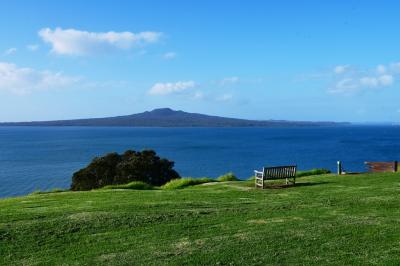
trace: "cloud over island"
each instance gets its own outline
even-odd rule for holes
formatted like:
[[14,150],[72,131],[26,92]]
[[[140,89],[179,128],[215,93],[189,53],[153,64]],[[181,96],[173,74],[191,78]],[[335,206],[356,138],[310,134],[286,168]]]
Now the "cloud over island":
[[196,86],[196,83],[193,81],[177,81],[179,82],[174,82],[162,83],[160,82],[153,85],[148,92],[151,95],[167,95],[176,93],[180,93],[185,91]]

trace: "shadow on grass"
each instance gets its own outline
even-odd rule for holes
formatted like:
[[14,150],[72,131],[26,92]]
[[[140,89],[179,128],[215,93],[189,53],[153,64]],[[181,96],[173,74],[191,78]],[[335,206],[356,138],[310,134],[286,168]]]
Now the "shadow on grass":
[[323,181],[321,182],[305,182],[293,184],[266,184],[264,187],[264,189],[282,189],[296,187],[304,187],[321,185],[328,184],[332,182]]

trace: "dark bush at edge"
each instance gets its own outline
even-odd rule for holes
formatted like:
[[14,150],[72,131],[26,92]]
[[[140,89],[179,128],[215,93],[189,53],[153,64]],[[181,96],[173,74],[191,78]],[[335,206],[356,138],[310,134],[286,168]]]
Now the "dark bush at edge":
[[146,150],[139,152],[129,150],[122,154],[114,153],[110,153],[104,156],[94,158],[88,166],[74,173],[72,179],[71,190],[75,191],[84,190],[89,190],[103,187],[107,185],[113,185],[126,184],[135,181],[141,181],[154,186],[160,186],[171,180],[180,178],[180,175],[173,169],[174,165],[174,162],[157,156],[155,152],[151,150]]

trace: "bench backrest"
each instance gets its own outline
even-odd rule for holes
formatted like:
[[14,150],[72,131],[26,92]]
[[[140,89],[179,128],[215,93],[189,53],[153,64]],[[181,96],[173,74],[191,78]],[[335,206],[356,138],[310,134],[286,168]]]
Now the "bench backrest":
[[297,166],[278,166],[276,167],[264,167],[263,172],[264,170],[264,178],[267,179],[281,179],[292,178],[296,176],[296,172]]
[[394,162],[365,162],[368,172],[397,172],[398,168],[398,162],[396,161]]

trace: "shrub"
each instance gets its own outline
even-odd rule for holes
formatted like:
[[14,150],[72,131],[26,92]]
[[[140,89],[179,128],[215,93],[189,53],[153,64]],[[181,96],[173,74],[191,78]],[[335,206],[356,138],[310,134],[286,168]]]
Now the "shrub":
[[43,194],[47,193],[39,190],[36,190],[32,192],[28,195],[37,195]]
[[103,189],[123,189],[142,190],[149,190],[154,189],[154,187],[144,182],[140,181],[134,181],[126,184],[116,185],[108,185],[102,188]]
[[181,189],[187,187],[205,183],[213,182],[217,182],[216,181],[215,179],[208,178],[204,177],[206,178],[189,178],[175,179],[170,181],[161,187],[164,189]]
[[327,174],[328,174],[332,172],[326,169],[311,169],[313,170],[303,171],[298,171],[296,175],[296,177],[300,177],[316,175]]
[[239,181],[239,179],[231,172],[228,173],[217,178],[217,181],[221,182],[230,181]]
[[126,184],[135,181],[140,181],[151,185],[158,186],[162,185],[173,179],[179,179],[180,177],[178,173],[174,169],[173,171],[174,162],[158,157],[154,151],[150,150],[145,150],[141,152],[137,152],[132,150],[128,150],[124,154],[112,153],[106,155],[102,157],[95,157],[88,166],[74,173],[72,179],[71,190],[77,191],[80,190],[89,190],[103,187],[107,185],[115,185]]
[[67,190],[59,188],[55,188],[50,191],[52,193],[57,193],[64,192]]
[[33,192],[28,195],[38,195],[45,194],[56,193],[65,192],[66,190],[59,188],[53,188],[55,189],[45,191],[37,190],[36,190]]
[[85,168],[81,169],[75,173],[73,175],[72,179],[71,190],[88,190],[102,187],[106,185],[118,183],[117,178],[117,168],[118,164],[122,162],[122,156],[117,153],[110,153],[102,157],[95,157],[89,165]]
[[251,181],[255,181],[255,176],[251,176],[246,180]]

